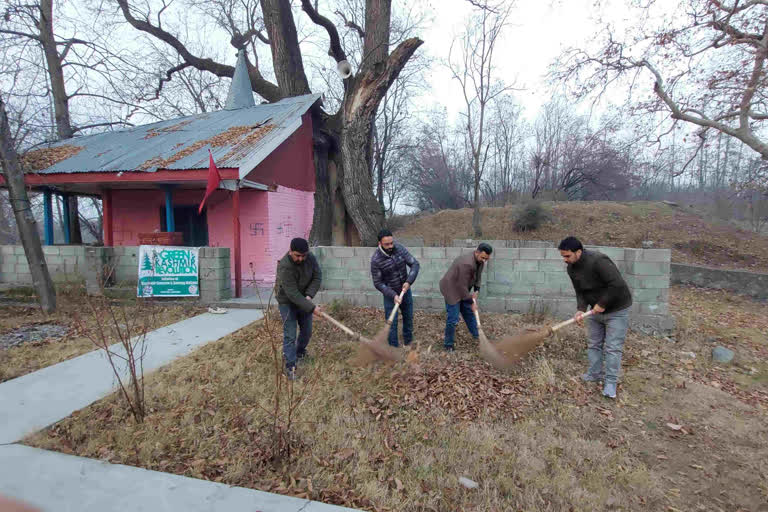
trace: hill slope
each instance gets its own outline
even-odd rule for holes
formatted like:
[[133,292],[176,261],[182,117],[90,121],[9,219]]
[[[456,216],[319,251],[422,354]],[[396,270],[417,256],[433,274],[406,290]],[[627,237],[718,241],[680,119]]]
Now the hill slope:
[[[551,210],[551,219],[543,224],[538,230],[530,232],[514,232],[513,221],[517,208],[513,206],[502,208],[481,208],[484,239],[519,239],[551,241],[555,243],[569,235],[577,236],[586,244],[628,247],[640,247],[643,240],[653,240],[656,248],[672,248],[672,261],[723,268],[768,272],[768,237],[739,229],[721,222],[710,221],[692,209],[674,207],[658,202],[545,202],[545,206]],[[450,245],[453,239],[472,238],[472,209],[445,210],[432,214],[419,216],[394,234],[403,237],[423,237],[426,245]]]

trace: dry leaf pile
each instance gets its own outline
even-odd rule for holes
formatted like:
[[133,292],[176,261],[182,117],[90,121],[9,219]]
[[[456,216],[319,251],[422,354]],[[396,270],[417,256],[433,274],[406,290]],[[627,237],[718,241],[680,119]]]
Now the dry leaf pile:
[[44,148],[30,151],[21,156],[21,165],[24,172],[29,172],[43,170],[48,168],[62,161],[77,155],[80,151],[84,149],[82,146],[77,146],[65,144],[54,147]]

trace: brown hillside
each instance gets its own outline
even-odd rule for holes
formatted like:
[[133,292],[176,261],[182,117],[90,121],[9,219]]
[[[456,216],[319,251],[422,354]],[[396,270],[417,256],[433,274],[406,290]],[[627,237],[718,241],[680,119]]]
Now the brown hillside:
[[[578,236],[585,244],[628,247],[640,247],[642,240],[653,240],[656,248],[672,248],[672,261],[724,268],[768,272],[768,237],[747,231],[719,222],[709,221],[693,210],[675,207],[659,202],[557,202],[546,202],[544,206],[550,209],[552,218],[535,231],[518,233],[513,230],[513,221],[517,208],[513,206],[502,208],[482,208],[484,239],[508,239],[544,240],[556,242],[569,235]],[[472,209],[440,211],[434,214],[420,216],[395,233],[402,237],[423,236],[426,245],[449,245],[453,239],[472,238]]]

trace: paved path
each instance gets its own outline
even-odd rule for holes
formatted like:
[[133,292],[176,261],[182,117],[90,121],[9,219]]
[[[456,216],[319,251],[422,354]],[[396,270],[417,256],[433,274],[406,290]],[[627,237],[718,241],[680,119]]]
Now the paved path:
[[[121,512],[125,511],[174,512],[178,511],[193,512],[342,512],[355,510],[312,501],[139,468],[68,455],[17,444],[20,439],[53,423],[113,392],[116,384],[111,368],[99,350],[78,357],[0,384],[0,494],[14,498],[51,512]],[[262,312],[252,309],[231,309],[224,315],[203,314],[151,332],[147,336],[147,351],[144,361],[145,374],[207,343],[215,341],[261,318]],[[114,345],[112,349],[119,353],[122,349]]]
[[50,512],[121,512],[125,511],[172,512],[343,512],[351,509],[270,493],[128,466],[115,464],[13,444],[0,447],[0,494],[13,497]]
[[[80,409],[109,394],[115,389],[116,380],[103,352],[96,350],[83,355],[0,384],[0,444],[16,442],[24,437],[68,416],[74,411]],[[261,318],[262,314],[257,310],[233,310],[221,315],[206,313],[148,333],[146,341],[147,352],[144,358],[144,373],[149,372],[189,353],[200,346],[219,339]],[[122,347],[113,344],[112,350],[122,354]]]

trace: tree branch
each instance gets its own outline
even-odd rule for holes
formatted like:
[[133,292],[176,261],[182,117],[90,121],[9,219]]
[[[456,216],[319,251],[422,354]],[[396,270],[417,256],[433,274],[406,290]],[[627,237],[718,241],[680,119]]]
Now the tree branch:
[[322,26],[328,34],[330,39],[330,45],[328,55],[334,58],[338,62],[343,60],[347,60],[347,56],[341,46],[339,35],[335,25],[327,18],[319,14],[317,10],[312,5],[310,0],[301,0],[302,8],[307,14],[311,21],[317,25]]
[[339,10],[335,11],[335,13],[344,20],[345,26],[352,29],[356,31],[361,39],[365,39],[365,31],[357,24],[352,21],[347,19],[345,15]]

